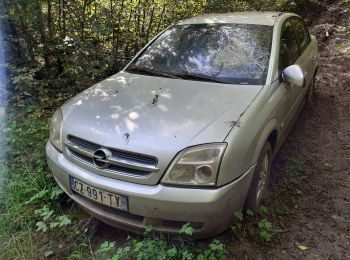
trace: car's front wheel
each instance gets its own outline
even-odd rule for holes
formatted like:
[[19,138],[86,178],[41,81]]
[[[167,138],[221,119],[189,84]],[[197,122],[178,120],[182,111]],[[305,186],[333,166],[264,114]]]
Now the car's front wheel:
[[269,179],[272,160],[272,149],[270,143],[266,142],[263,148],[260,153],[257,163],[255,171],[253,177],[248,193],[245,204],[245,209],[257,210],[259,208],[261,201],[266,195],[268,187],[268,183]]

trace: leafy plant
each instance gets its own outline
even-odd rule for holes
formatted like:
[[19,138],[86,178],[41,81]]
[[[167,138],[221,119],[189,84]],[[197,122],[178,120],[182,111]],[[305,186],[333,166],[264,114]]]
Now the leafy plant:
[[111,242],[105,241],[105,242],[101,244],[99,249],[97,250],[96,254],[99,255],[105,254],[107,253],[111,253],[111,251],[114,247],[115,246],[115,242]]
[[235,212],[234,215],[236,221],[234,225],[231,226],[231,230],[236,233],[237,232],[242,228],[242,223],[244,219],[244,216],[242,212],[240,210],[239,212]]
[[249,208],[246,212],[246,213],[248,216],[253,217],[254,216],[254,212],[250,209]]
[[36,214],[43,218],[41,219],[44,221],[48,220],[54,213],[54,211],[50,209],[46,204],[43,208],[35,210],[35,214]]
[[57,227],[62,227],[68,225],[72,223],[71,219],[66,215],[61,215],[63,216],[56,217],[56,222],[54,222],[50,223],[50,227],[51,229]]
[[240,210],[239,212],[235,212],[234,215],[238,221],[242,222],[244,217],[242,212]]
[[[218,240],[214,240],[209,244],[207,248],[201,249],[197,248],[190,243],[184,243],[181,237],[175,238],[175,240],[171,240],[166,238],[162,235],[157,236],[153,234],[153,236],[146,236],[141,240],[128,237],[128,245],[117,248],[115,242],[107,242],[102,243],[96,253],[97,256],[114,260],[125,259],[160,259],[182,259],[187,260],[200,259],[227,259],[227,252],[223,243]],[[180,233],[191,236],[193,230],[188,222],[182,226]],[[148,226],[145,233],[148,235],[155,229],[151,226]]]
[[151,225],[147,225],[144,233],[146,234],[144,235],[147,235],[153,232],[154,231],[154,227]]
[[44,198],[48,196],[47,195],[51,192],[50,191],[49,189],[46,189],[42,190],[37,193],[33,196],[27,201],[24,203],[28,204],[39,201]]
[[45,257],[49,257],[53,255],[54,255],[54,254],[53,250],[48,250],[46,251],[45,251],[44,255]]
[[234,214],[236,222],[231,226],[231,230],[237,235],[243,238],[248,234],[250,237],[254,237],[258,236],[260,238],[265,242],[271,242],[273,238],[272,234],[268,231],[272,228],[272,223],[266,219],[266,215],[268,212],[268,208],[264,206],[261,206],[256,214],[251,210],[249,209],[245,212],[245,216],[241,211]]
[[267,214],[268,212],[268,208],[264,206],[260,206],[259,211],[261,214]]
[[41,221],[40,221],[36,223],[37,228],[36,231],[40,231],[45,232],[49,229],[48,228],[45,222]]
[[226,252],[224,244],[218,240],[213,240],[209,246],[209,248],[199,255],[198,254],[197,260],[216,259],[227,259],[227,252]]
[[187,224],[184,224],[181,228],[179,232],[181,234],[183,234],[191,236],[193,233],[193,229],[190,225],[190,223],[185,223]]
[[50,200],[55,200],[59,198],[61,194],[63,194],[62,188],[61,190],[59,187],[55,186],[53,187],[52,187],[50,195]]
[[[54,212],[54,210],[51,210],[46,204],[43,208],[35,210],[35,214],[39,215],[42,219],[36,223],[37,228],[37,232],[38,231],[46,232],[48,230],[48,226],[52,229],[59,227],[59,228],[68,225],[72,222],[70,218],[66,215],[59,216],[55,217]],[[51,219],[55,218],[54,222],[50,221],[50,223],[48,223],[50,218]]]
[[260,237],[265,241],[268,242],[272,241],[272,237],[273,238],[271,233],[269,233],[269,229],[273,228],[272,227],[272,223],[266,220],[267,219],[263,219],[258,222],[259,232]]

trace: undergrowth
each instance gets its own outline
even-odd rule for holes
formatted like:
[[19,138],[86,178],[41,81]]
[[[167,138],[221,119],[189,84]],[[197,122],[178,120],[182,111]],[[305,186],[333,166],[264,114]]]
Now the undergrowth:
[[244,214],[241,211],[234,214],[235,220],[236,222],[231,227],[232,232],[240,239],[248,238],[249,240],[259,242],[267,246],[273,240],[273,236],[270,231],[272,227],[272,223],[268,219],[268,210],[265,206],[261,206],[257,212],[255,212],[249,209]]
[[143,259],[148,260],[155,259],[159,260],[172,259],[180,259],[189,260],[196,259],[200,260],[211,259],[227,259],[228,253],[223,243],[216,239],[215,239],[207,246],[203,248],[198,247],[194,241],[190,239],[194,230],[189,224],[185,224],[179,232],[179,236],[172,239],[168,238],[161,234],[156,234],[152,226],[148,226],[146,229],[144,238],[140,240],[129,237],[127,243],[121,247],[116,247],[115,242],[109,242],[107,241],[101,244],[99,249],[96,252],[96,256],[100,258],[116,260],[121,259]]
[[[62,192],[56,185],[48,169],[45,158],[45,146],[48,136],[49,123],[52,112],[56,105],[57,100],[51,102],[47,97],[41,99],[28,97],[19,102],[15,101],[18,97],[13,95],[7,113],[7,122],[1,122],[1,135],[6,136],[5,159],[0,168],[2,180],[0,190],[0,259],[32,258],[37,254],[42,242],[41,232],[54,229],[58,229],[71,223],[70,217],[63,214],[61,203],[64,199]],[[51,232],[50,236],[55,237]]]

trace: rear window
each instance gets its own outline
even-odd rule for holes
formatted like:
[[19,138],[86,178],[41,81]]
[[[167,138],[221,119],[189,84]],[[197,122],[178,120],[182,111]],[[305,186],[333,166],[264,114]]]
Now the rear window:
[[265,84],[271,50],[272,34],[273,27],[264,25],[238,24],[192,24],[188,25],[177,25],[170,28],[149,45],[147,49],[136,58],[131,66],[137,66],[148,69],[178,76],[192,74],[202,75],[217,79],[224,83],[235,84]]

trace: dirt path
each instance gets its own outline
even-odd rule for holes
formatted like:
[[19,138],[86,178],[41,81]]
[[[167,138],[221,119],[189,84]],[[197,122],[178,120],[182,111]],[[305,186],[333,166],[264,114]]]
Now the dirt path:
[[[268,203],[273,208],[287,211],[285,216],[281,215],[278,221],[287,231],[279,235],[279,243],[268,254],[269,258],[282,259],[293,259],[297,258],[310,259],[350,259],[350,72],[350,47],[348,27],[348,14],[342,4],[338,1],[328,6],[328,10],[315,21],[311,31],[318,36],[320,43],[320,64],[317,82],[316,98],[312,108],[303,110],[301,115],[276,159],[273,169],[274,178],[271,186],[277,186],[277,189]],[[297,244],[304,245],[309,248],[303,251],[298,248]]]

